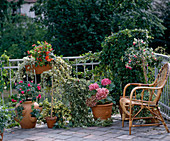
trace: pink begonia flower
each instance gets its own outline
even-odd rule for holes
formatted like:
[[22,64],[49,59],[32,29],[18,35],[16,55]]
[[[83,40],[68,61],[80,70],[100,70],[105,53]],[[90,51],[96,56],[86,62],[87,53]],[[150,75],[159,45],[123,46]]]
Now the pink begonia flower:
[[40,90],[41,90],[41,86],[37,86],[37,89]]
[[33,83],[33,80],[30,82]]
[[29,90],[28,88],[27,92],[31,91]]
[[90,91],[95,90],[99,88],[99,85],[96,83],[89,85],[89,89]]
[[23,90],[21,88],[18,90]]
[[155,60],[157,60],[156,57]]
[[110,80],[107,78],[106,78],[102,80],[101,83],[104,87],[105,86],[111,84],[111,80]]
[[19,84],[24,82],[22,81],[20,81]]
[[13,99],[10,101],[14,102],[18,102],[16,100]]
[[40,84],[36,84],[39,86],[40,86]]
[[137,43],[133,42],[133,46],[134,45]]
[[132,68],[133,67],[129,67],[130,71]]
[[24,94],[24,91],[21,91],[21,94]]
[[15,83],[15,87],[17,84],[18,83]]
[[106,88],[99,88],[97,89],[96,98],[98,100],[105,99],[109,93],[109,90]]
[[131,63],[131,60],[129,60],[129,63]]
[[147,50],[144,49],[143,51],[145,52]]
[[136,57],[138,56],[134,55],[135,58],[138,58]]
[[41,94],[39,94],[36,98],[42,99],[41,98]]
[[127,65],[126,68],[129,68]]
[[22,99],[21,101],[18,102],[21,103],[22,103]]
[[154,54],[152,51],[152,56]]
[[32,84],[28,84],[28,87],[32,86],[30,85]]

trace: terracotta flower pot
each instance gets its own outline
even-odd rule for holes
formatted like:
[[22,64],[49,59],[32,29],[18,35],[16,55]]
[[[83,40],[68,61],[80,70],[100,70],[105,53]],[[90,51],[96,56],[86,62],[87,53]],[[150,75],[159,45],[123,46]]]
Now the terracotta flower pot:
[[[37,118],[35,117],[31,117],[31,114],[30,114],[32,111],[31,106],[34,105],[34,109],[39,109],[39,107],[38,103],[30,101],[25,101],[27,102],[22,103],[22,105],[24,108],[23,113],[22,111],[23,117],[21,121],[19,121],[16,116],[15,120],[20,123],[21,127],[22,128],[27,129],[34,128],[36,124],[37,120]],[[21,104],[19,103],[15,106],[17,107]]]
[[46,117],[47,124],[48,128],[53,128],[53,127],[56,122],[57,117]]
[[0,132],[0,137],[1,135],[0,141],[3,141],[3,133]]
[[112,108],[113,103],[109,103],[111,104],[97,105],[93,107],[91,107],[92,109],[93,114],[94,118],[94,119],[98,119],[99,118],[103,120],[105,120],[109,118],[111,118]]
[[45,71],[47,71],[51,69],[52,68],[48,63],[47,65],[41,66],[39,66],[35,67],[35,65],[29,66],[31,65],[27,65],[25,66],[26,70],[26,71],[30,71],[34,72],[34,69],[36,74],[40,74],[44,72]]

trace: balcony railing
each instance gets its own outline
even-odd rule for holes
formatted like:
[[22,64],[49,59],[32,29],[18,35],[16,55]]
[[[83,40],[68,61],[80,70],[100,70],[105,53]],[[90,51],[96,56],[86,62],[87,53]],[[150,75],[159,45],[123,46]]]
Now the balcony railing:
[[[162,115],[163,113],[164,117],[170,120],[170,77],[164,89],[159,103],[161,109]],[[79,77],[78,75],[80,65],[82,68],[83,66],[84,76],[86,76],[86,70],[87,66],[91,66],[91,70],[93,70],[95,66],[100,64],[99,62],[95,62],[87,63],[88,62],[79,63],[79,61],[77,60],[84,58],[84,56],[79,56],[75,57],[63,57],[64,60],[73,61],[73,59],[75,63],[71,65],[74,67],[76,74],[75,72],[75,76],[78,78]],[[10,59],[9,62],[9,67],[3,67],[4,70],[5,69],[9,70],[9,79],[10,83],[9,85],[10,93],[10,97],[13,94],[12,89],[12,79],[11,70],[17,70],[19,68],[19,64],[22,63],[23,59]],[[156,57],[160,57],[163,58],[162,64],[164,64],[166,62],[170,62],[170,57],[165,55],[160,54],[156,54],[155,53]],[[156,77],[158,73],[158,69],[156,67],[155,69],[155,77]],[[2,99],[4,99],[4,95],[2,92]],[[92,75],[92,80],[93,78],[93,73]],[[1,69],[2,71],[2,68],[0,68]],[[2,77],[2,72],[1,75]]]

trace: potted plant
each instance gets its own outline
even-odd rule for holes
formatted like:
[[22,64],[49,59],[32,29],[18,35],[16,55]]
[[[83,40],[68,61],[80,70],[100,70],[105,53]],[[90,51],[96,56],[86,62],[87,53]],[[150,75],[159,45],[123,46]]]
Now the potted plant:
[[[53,103],[54,105],[52,111],[52,117],[57,117],[55,122],[51,124],[48,122],[47,126],[49,127],[47,128],[53,128],[55,125],[55,128],[66,128],[68,126],[69,122],[70,121],[72,117],[71,116],[71,112],[67,106],[65,105],[64,104],[62,101],[55,99],[54,99]],[[51,104],[48,100],[47,97],[43,102],[42,120],[46,123],[47,121],[47,117],[50,117],[51,115]]]
[[11,120],[12,110],[10,110],[10,108],[5,105],[4,104],[3,100],[1,98],[0,100],[0,141],[4,140],[3,139],[3,133],[6,126],[7,128],[7,126]]
[[44,71],[46,71],[50,69],[51,69],[52,65],[51,67],[51,60],[52,62],[55,58],[55,55],[53,53],[54,51],[51,45],[52,44],[50,44],[45,41],[46,42],[41,42],[37,41],[37,43],[38,45],[35,44],[31,45],[35,47],[31,50],[26,52],[28,53],[28,55],[27,59],[25,59],[27,62],[25,64],[26,71],[31,71],[35,70],[36,75],[37,74],[41,74]]
[[41,97],[40,90],[41,92],[41,86],[38,84],[34,84],[33,81],[29,82],[30,81],[21,81],[17,83],[15,83],[15,84],[19,94],[17,96],[17,94],[13,96],[11,101],[14,103],[17,103],[18,101],[18,104],[16,104],[16,109],[15,107],[16,115],[15,120],[20,123],[21,127],[22,128],[26,129],[33,128],[35,127],[37,119],[39,115],[38,113],[40,113],[40,108],[37,102],[35,101],[39,101],[39,100]]
[[89,93],[88,97],[86,101],[87,106],[91,107],[93,113],[94,119],[98,119],[99,118],[103,120],[104,119],[112,118],[111,117],[113,101],[110,93],[109,92],[110,90],[111,92],[114,86],[108,78],[106,78],[101,81],[101,85],[99,82],[95,83],[89,85]]

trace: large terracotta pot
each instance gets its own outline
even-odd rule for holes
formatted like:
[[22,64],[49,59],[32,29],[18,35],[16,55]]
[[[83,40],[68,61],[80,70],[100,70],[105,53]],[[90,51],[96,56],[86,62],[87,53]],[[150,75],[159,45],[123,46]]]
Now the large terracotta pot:
[[111,118],[112,108],[113,103],[109,103],[111,104],[97,105],[93,107],[92,106],[92,110],[94,118],[94,119],[98,119],[99,118],[103,120],[105,120],[109,118]]
[[56,122],[57,117],[46,117],[47,124],[48,128],[53,128],[53,127]]
[[35,65],[29,66],[31,65],[27,65],[25,66],[26,70],[26,71],[30,71],[34,72],[34,69],[36,74],[40,74],[44,72],[45,71],[47,71],[51,69],[52,68],[48,63],[47,65],[41,66],[39,66],[35,67]]
[[[20,123],[21,127],[22,128],[27,129],[34,128],[36,124],[37,120],[37,118],[35,117],[31,117],[31,114],[30,114],[32,111],[31,106],[34,105],[34,109],[39,109],[39,107],[38,103],[30,101],[25,101],[27,102],[23,102],[22,105],[24,108],[23,113],[22,111],[23,117],[21,121],[19,121],[16,116],[15,120]],[[19,103],[15,106],[17,107],[21,104]]]
[[3,133],[0,132],[0,137],[1,135],[0,141],[3,141]]

